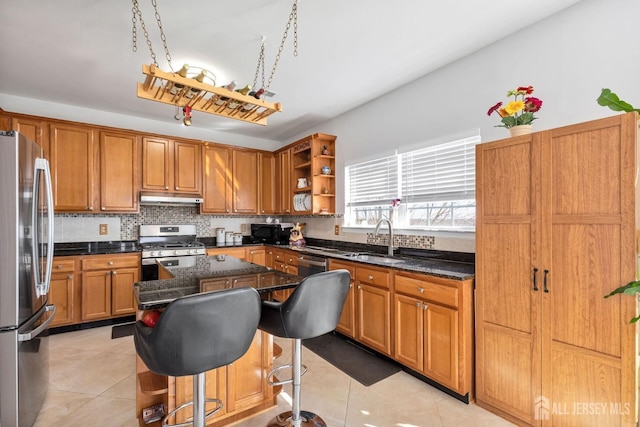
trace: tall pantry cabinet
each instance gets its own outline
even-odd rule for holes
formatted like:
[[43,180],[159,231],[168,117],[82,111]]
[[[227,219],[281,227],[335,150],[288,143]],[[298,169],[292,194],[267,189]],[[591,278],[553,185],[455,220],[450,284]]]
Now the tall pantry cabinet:
[[480,145],[476,149],[477,181],[476,280],[476,398],[479,405],[498,413],[521,425],[552,426],[635,426],[637,416],[636,327],[627,322],[636,314],[636,299],[628,296],[603,297],[613,289],[635,279],[636,259],[636,176],[638,169],[638,117],[636,113],[622,115]]

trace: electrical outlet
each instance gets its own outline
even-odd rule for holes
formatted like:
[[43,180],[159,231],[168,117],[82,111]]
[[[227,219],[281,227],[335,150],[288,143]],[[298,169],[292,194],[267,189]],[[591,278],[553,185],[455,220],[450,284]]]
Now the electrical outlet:
[[340,233],[340,227],[339,225],[335,225],[334,228],[334,233],[335,235],[339,235]]
[[248,224],[244,223],[242,224],[241,225],[241,232],[245,233],[248,232]]
[[100,224],[99,227],[99,234],[102,235],[107,235],[108,233],[108,224]]

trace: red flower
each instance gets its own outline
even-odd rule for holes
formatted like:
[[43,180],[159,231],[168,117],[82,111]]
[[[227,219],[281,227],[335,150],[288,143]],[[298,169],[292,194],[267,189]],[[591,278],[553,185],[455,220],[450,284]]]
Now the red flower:
[[540,99],[533,97],[528,97],[524,99],[525,105],[524,111],[528,112],[535,112],[539,111],[542,105],[542,101]]
[[489,116],[494,112],[498,110],[502,105],[502,102],[499,102],[493,106],[488,110],[487,115]]
[[533,86],[524,87],[524,86],[522,87],[518,87],[517,90],[519,92],[523,92],[528,95],[531,95],[529,94],[533,93]]

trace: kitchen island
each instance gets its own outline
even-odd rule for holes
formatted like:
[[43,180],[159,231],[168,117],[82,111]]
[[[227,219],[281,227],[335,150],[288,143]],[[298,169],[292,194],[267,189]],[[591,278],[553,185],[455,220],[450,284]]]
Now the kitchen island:
[[[194,261],[187,267],[174,268],[158,264],[158,280],[137,282],[134,287],[138,305],[138,320],[148,310],[161,309],[177,298],[198,293],[241,287],[254,287],[264,300],[269,298],[272,291],[295,287],[303,278],[226,256],[203,256],[190,256]],[[212,418],[212,426],[223,426],[271,408],[277,404],[276,398],[281,387],[270,387],[267,382],[267,374],[271,371],[274,359],[280,350],[274,347],[273,336],[258,330],[247,353],[233,364],[206,372],[206,396],[221,399],[225,407]],[[143,410],[162,403],[168,412],[192,398],[192,377],[169,377],[157,375],[149,371],[140,358],[136,355],[136,410],[140,426],[160,426],[160,420],[147,425],[143,419]],[[190,408],[180,412],[173,422],[184,422],[190,415]]]

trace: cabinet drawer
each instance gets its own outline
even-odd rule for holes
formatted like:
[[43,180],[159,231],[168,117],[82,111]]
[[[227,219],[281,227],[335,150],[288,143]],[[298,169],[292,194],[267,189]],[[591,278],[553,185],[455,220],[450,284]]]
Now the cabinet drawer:
[[385,288],[389,289],[390,286],[389,273],[388,271],[374,269],[372,268],[358,266],[356,270],[356,276],[358,281],[362,283]]
[[140,261],[138,256],[129,256],[98,255],[87,257],[82,259],[82,271],[92,270],[108,269],[130,267],[140,267]]
[[347,270],[350,274],[352,282],[356,277],[356,266],[352,264],[334,260],[335,259],[330,259],[329,262],[329,270],[337,270],[342,269]]
[[458,288],[445,285],[445,284],[436,283],[428,276],[409,276],[401,274],[395,274],[395,291],[416,297],[422,299],[440,303],[452,307],[458,307]]
[[287,265],[292,266],[298,266],[298,256],[300,256],[296,253],[286,253],[285,255],[286,263]]
[[73,272],[75,269],[75,259],[55,258],[53,260],[52,273],[63,272]]

